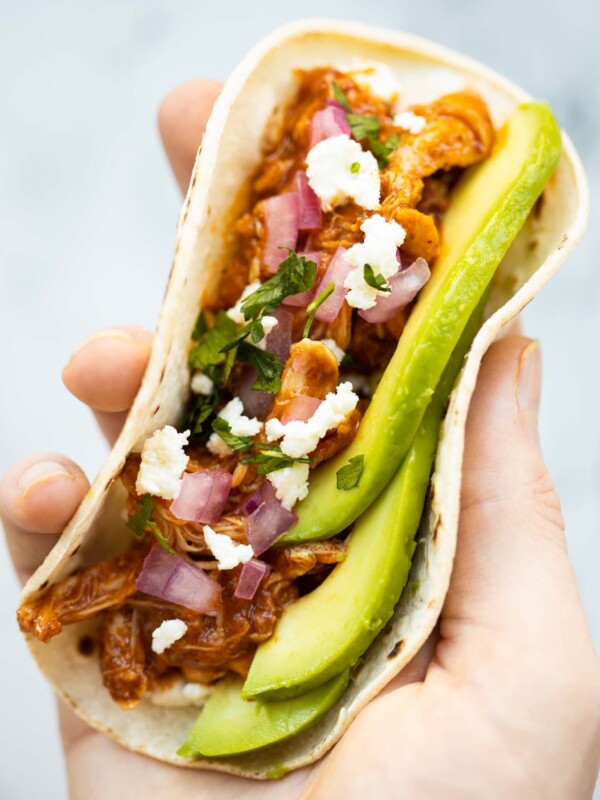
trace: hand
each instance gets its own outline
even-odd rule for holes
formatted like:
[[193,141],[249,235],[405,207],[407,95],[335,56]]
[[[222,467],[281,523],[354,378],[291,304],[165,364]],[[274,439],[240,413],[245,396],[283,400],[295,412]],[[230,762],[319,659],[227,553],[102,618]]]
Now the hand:
[[[59,703],[59,714],[72,799],[107,800],[131,793],[154,798],[311,798],[462,798],[591,798],[600,755],[600,674],[567,555],[560,506],[540,454],[536,423],[540,386],[540,353],[537,343],[515,335],[495,344],[485,358],[468,420],[458,551],[449,592],[438,629],[417,657],[359,716],[335,750],[315,766],[298,771],[277,782],[264,784],[218,774],[178,769],[132,754],[79,721],[71,711]],[[0,486],[0,507],[16,571],[24,581],[51,548],[90,485],[79,468],[63,455],[44,454],[22,460],[8,470]],[[129,327],[97,334],[75,350],[62,375],[68,390],[92,408],[109,441],[114,441],[139,385],[150,349],[151,334]],[[186,189],[201,134],[219,87],[212,82],[193,81],[174,90],[162,104],[158,123],[166,150],[182,192]]]

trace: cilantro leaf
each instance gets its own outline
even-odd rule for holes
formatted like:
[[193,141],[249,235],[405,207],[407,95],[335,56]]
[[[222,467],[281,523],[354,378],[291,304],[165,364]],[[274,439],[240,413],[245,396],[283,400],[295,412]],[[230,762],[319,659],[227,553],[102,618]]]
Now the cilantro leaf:
[[270,393],[275,393],[279,391],[281,384],[280,376],[283,370],[283,365],[279,359],[273,354],[267,351],[261,349],[244,341],[239,346],[237,352],[237,356],[239,360],[254,366],[258,373],[258,378],[252,386],[252,390]]
[[346,95],[336,82],[332,82],[332,88],[335,100],[341,104],[347,111],[351,111],[351,107],[348,99]]
[[171,546],[163,535],[159,531],[155,523],[153,522],[146,523],[153,533],[156,540],[165,550],[173,555],[177,555],[175,551]]
[[294,458],[282,453],[279,446],[272,444],[257,444],[256,446],[259,451],[241,459],[241,463],[248,463],[257,465],[257,475],[263,476],[275,471],[291,466],[295,463],[311,463],[310,458]]
[[227,361],[227,356],[222,350],[238,333],[236,323],[223,311],[219,311],[214,326],[200,334],[196,345],[190,352],[188,359],[190,366],[199,370],[206,371],[208,367],[220,365]]
[[202,433],[203,424],[212,414],[219,400],[219,394],[215,387],[208,396],[198,395],[194,400],[191,407],[187,413],[182,426],[183,430],[190,429],[192,437]]
[[382,168],[388,165],[390,154],[399,147],[402,143],[396,132],[394,132],[383,142],[370,139],[370,146],[373,153],[377,159],[380,167]]
[[142,497],[138,510],[132,518],[128,521],[127,525],[134,533],[138,537],[142,537],[147,527],[151,530],[157,542],[166,550],[176,556],[175,550],[171,547],[166,539],[159,531],[155,523],[149,520],[153,511],[153,500],[151,495],[147,494]]
[[280,264],[277,274],[265,282],[255,291],[243,300],[241,307],[245,320],[255,319],[263,314],[267,314],[276,310],[287,296],[299,293],[310,289],[314,286],[317,268],[315,263],[289,249],[289,257]]
[[388,293],[392,291],[391,287],[387,283],[387,281],[382,274],[375,275],[372,267],[368,263],[365,264],[363,273],[365,282],[371,287],[379,291]]
[[349,111],[346,115],[352,134],[357,141],[368,139],[370,143],[373,138],[377,142],[381,129],[380,124],[376,117],[357,114]]
[[204,333],[208,330],[208,325],[203,311],[201,310],[197,318],[191,337],[193,341],[199,341],[202,337]]
[[212,429],[223,441],[223,442],[233,450],[240,451],[248,450],[253,444],[252,438],[248,436],[237,436],[232,433],[230,423],[221,417],[217,416],[212,424]]
[[303,331],[303,338],[307,338],[313,323],[317,310],[321,305],[332,293],[335,289],[335,283],[331,282],[320,295],[307,306],[308,318]]
[[151,516],[153,509],[153,501],[151,495],[147,494],[141,498],[140,505],[136,513],[130,519],[127,523],[127,527],[131,529],[137,537],[141,537],[144,533]]
[[339,469],[336,473],[336,478],[337,488],[341,490],[349,490],[358,486],[363,471],[364,463],[364,455],[361,454],[354,457],[350,458],[348,463]]

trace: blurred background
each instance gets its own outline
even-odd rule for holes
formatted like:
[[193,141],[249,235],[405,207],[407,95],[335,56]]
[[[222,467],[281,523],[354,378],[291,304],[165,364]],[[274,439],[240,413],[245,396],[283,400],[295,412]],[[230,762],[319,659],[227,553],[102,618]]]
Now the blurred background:
[[[107,450],[88,413],[63,387],[59,375],[72,347],[95,330],[128,321],[154,328],[171,259],[180,197],[161,149],[154,118],[161,98],[174,84],[197,75],[224,79],[252,44],[282,22],[303,16],[341,17],[422,34],[481,60],[549,102],[577,146],[587,169],[593,195],[600,182],[600,61],[595,0],[543,4],[530,0],[495,2],[424,0],[305,0],[301,2],[229,0],[225,3],[190,0],[67,1],[0,2],[0,71],[3,76],[0,109],[0,335],[4,378],[0,395],[0,471],[22,455],[40,449],[62,451],[77,461],[92,479]],[[541,338],[545,372],[541,425],[545,453],[564,505],[571,554],[596,644],[600,644],[600,357],[599,211],[594,209],[588,235],[570,261],[525,314],[526,333]],[[3,755],[0,782],[1,798],[65,798],[66,787],[51,694],[25,651],[14,618],[18,587],[3,550],[0,554],[0,680],[4,690],[0,726]]]

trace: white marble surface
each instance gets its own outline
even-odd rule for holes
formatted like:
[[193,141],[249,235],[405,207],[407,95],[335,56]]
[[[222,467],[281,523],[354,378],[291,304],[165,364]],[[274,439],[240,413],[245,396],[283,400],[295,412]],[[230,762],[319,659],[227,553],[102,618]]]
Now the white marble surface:
[[[421,33],[482,60],[548,100],[573,137],[588,168],[593,193],[600,181],[600,127],[599,52],[594,0],[545,5],[532,0],[478,1],[326,0],[209,3],[196,0],[67,1],[10,3],[0,4],[0,72],[3,86],[0,108],[0,319],[4,378],[0,398],[0,469],[24,453],[43,448],[65,451],[93,475],[106,451],[88,413],[61,387],[60,370],[74,344],[97,328],[128,321],[154,326],[171,255],[179,197],[162,154],[155,126],[155,110],[162,95],[174,83],[193,76],[225,77],[249,46],[270,29],[301,14],[353,18]],[[599,400],[600,290],[598,212],[594,211],[588,236],[568,264],[525,315],[527,331],[543,340],[545,379],[541,426],[546,455],[563,501],[572,557],[595,640],[600,643],[600,425]],[[2,685],[0,797],[5,798],[63,798],[66,790],[50,694],[26,654],[13,621],[17,587],[3,552],[0,558],[0,673]]]

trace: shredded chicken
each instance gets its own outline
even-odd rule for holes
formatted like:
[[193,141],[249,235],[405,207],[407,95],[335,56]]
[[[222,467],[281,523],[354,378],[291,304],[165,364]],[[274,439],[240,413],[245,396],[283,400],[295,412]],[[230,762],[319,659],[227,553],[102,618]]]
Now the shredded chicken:
[[327,346],[318,341],[305,339],[293,345],[281,377],[281,387],[276,396],[269,416],[281,419],[292,401],[299,395],[307,395],[323,400],[329,392],[334,392],[338,384],[339,371],[336,357]]
[[318,572],[319,567],[336,564],[346,559],[347,545],[344,541],[334,538],[327,541],[295,545],[274,551],[270,559],[276,571],[285,578],[292,580],[309,573]]

